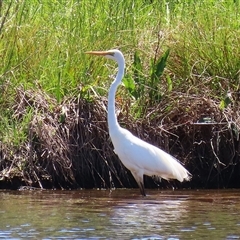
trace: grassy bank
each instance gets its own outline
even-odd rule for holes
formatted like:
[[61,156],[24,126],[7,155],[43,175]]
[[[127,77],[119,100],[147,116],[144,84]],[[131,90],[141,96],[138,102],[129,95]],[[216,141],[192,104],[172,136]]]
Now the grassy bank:
[[[2,61],[0,61],[0,173],[1,183],[8,183],[11,187],[16,180],[17,186],[24,184],[40,187],[94,187],[131,186],[135,184],[131,176],[121,164],[113,152],[107,129],[105,108],[107,103],[105,98],[112,78],[108,76],[116,73],[116,67],[113,63],[100,58],[91,58],[83,53],[88,50],[102,50],[118,48],[125,53],[127,67],[124,82],[125,87],[121,87],[117,95],[117,104],[120,111],[119,122],[142,138],[168,151],[180,159],[193,174],[193,182],[183,186],[200,187],[221,187],[234,186],[239,177],[239,108],[238,104],[240,72],[240,4],[239,0],[231,1],[124,1],[118,2],[109,0],[102,3],[98,1],[69,1],[65,3],[58,1],[24,1],[20,2],[10,1],[1,1],[0,10],[0,52]],[[168,187],[168,182],[159,185]],[[200,125],[208,121],[209,125]]]

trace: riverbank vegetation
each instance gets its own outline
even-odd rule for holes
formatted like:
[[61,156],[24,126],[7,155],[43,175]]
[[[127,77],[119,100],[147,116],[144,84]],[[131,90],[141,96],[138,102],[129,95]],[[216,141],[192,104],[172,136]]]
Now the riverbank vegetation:
[[240,125],[239,107],[240,55],[240,0],[224,1],[133,1],[77,1],[8,1],[0,1],[0,156],[0,188],[17,188],[23,185],[44,188],[89,188],[132,187],[137,185],[130,173],[123,166],[114,153],[108,133],[106,118],[107,92],[116,70],[116,65],[103,58],[92,58],[84,54],[85,51],[118,48],[124,53],[126,60],[126,75],[116,97],[119,122],[139,137],[165,150],[178,158],[193,175],[192,181],[188,183],[166,182],[156,182],[146,177],[146,187],[190,187],[194,188],[231,187],[240,187],[240,165],[239,161],[240,147],[239,137]]

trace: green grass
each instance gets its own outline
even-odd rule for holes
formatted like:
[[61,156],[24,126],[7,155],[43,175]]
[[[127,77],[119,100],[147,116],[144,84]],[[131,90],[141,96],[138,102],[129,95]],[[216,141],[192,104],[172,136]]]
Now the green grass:
[[[135,69],[133,64],[133,57],[137,50],[142,64],[142,75],[145,81],[141,88],[151,88],[166,94],[170,91],[193,91],[193,93],[207,93],[213,97],[221,99],[225,96],[226,91],[239,91],[240,49],[240,0],[225,1],[209,0],[197,1],[192,0],[184,1],[136,1],[132,0],[120,1],[77,0],[73,1],[22,1],[18,2],[7,0],[2,3],[0,23],[0,60],[0,127],[1,141],[11,142],[13,138],[16,145],[23,141],[25,128],[30,118],[29,116],[19,120],[13,118],[12,106],[16,105],[15,94],[16,89],[20,86],[24,89],[38,88],[52,96],[59,102],[65,97],[79,95],[83,98],[91,98],[94,94],[91,88],[100,95],[106,95],[111,80],[108,76],[116,72],[115,64],[100,58],[91,58],[83,53],[89,50],[104,50],[114,48],[119,48],[124,52],[127,63],[127,75],[133,78]],[[156,67],[151,64],[151,59],[159,59],[170,48],[170,53],[164,73],[160,77],[158,82],[154,81],[154,87],[151,77],[151,68]],[[142,94],[140,103],[148,102],[149,94]],[[131,94],[122,88],[123,93],[131,98]],[[139,103],[136,99],[135,106]]]

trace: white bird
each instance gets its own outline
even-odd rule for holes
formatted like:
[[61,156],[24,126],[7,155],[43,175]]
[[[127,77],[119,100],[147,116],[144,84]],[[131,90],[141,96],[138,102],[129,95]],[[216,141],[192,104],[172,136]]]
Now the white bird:
[[107,51],[95,51],[85,52],[88,54],[104,56],[117,62],[118,66],[118,72],[114,81],[113,81],[109,90],[108,101],[108,125],[110,137],[114,147],[114,151],[118,156],[122,162],[131,172],[139,186],[142,195],[146,197],[144,186],[143,175],[156,176],[167,180],[172,179],[178,179],[180,182],[191,179],[191,175],[180,163],[177,159],[164,151],[142,140],[135,136],[128,130],[119,126],[115,112],[115,95],[117,88],[120,84],[124,75],[125,63],[124,57],[121,51],[114,49]]

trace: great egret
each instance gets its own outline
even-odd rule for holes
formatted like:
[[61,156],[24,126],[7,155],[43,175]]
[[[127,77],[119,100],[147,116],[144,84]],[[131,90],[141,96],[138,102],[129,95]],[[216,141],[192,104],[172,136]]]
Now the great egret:
[[120,84],[124,75],[125,63],[124,57],[121,51],[115,49],[107,51],[90,51],[85,53],[89,54],[103,56],[116,61],[118,65],[118,72],[114,81],[113,81],[109,90],[108,101],[108,115],[107,113],[109,132],[114,147],[114,151],[118,156],[122,162],[131,172],[139,186],[142,195],[146,197],[144,186],[143,175],[154,176],[158,176],[167,180],[172,179],[176,179],[181,182],[184,180],[190,180],[191,174],[179,163],[177,159],[164,151],[142,140],[135,136],[129,131],[121,127],[118,122],[115,112],[115,95],[117,88]]

